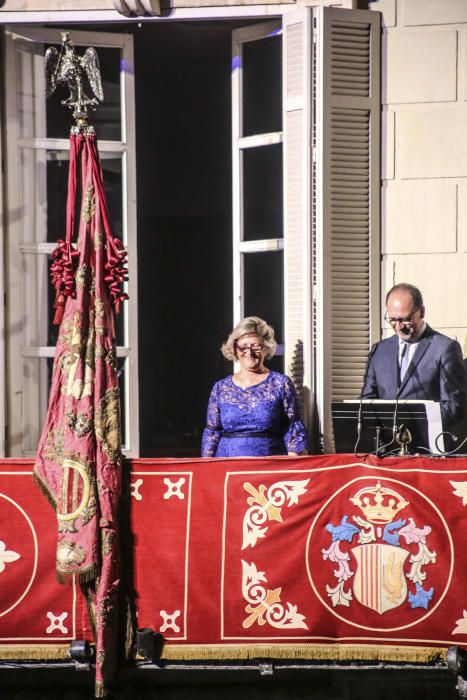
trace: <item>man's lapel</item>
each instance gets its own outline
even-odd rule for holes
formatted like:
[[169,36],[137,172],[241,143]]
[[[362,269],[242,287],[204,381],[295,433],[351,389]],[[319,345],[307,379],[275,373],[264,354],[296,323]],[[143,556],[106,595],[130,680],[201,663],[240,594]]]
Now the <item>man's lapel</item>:
[[411,378],[416,368],[430,345],[432,341],[433,335],[431,328],[427,325],[424,333],[418,344],[411,362],[410,362],[403,380],[399,388],[399,395],[404,389]]

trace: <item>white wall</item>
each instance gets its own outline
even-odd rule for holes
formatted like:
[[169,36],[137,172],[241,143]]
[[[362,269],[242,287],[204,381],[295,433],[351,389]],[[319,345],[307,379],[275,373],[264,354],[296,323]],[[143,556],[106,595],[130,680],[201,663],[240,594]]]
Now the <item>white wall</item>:
[[408,281],[420,287],[425,297],[428,322],[434,327],[458,339],[467,357],[467,244],[467,0],[378,0],[370,5],[371,9],[381,11],[383,16],[382,83],[383,118],[382,227],[382,299],[393,282]]

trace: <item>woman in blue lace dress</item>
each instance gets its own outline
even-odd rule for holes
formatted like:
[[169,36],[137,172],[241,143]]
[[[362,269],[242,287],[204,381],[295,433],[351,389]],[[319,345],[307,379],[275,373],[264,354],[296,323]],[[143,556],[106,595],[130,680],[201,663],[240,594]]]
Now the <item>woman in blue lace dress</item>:
[[273,329],[263,320],[257,317],[247,317],[236,326],[220,350],[228,360],[238,360],[239,371],[215,383],[210,396],[207,413],[207,422],[202,441],[202,457],[266,456],[271,455],[297,455],[307,451],[307,440],[304,425],[300,419],[295,389],[290,378],[266,368],[263,362],[274,355],[276,348]]

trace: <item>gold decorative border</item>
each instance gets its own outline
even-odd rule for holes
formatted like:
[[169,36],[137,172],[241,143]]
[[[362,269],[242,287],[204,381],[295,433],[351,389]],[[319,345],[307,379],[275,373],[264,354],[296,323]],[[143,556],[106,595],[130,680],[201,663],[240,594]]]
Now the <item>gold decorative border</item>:
[[[299,645],[269,644],[226,644],[200,645],[194,644],[165,644],[160,659],[177,661],[202,660],[242,660],[266,658],[271,659],[295,659],[319,661],[378,661],[420,663],[445,662],[447,657],[447,649],[442,647],[406,647],[391,645],[382,646],[376,645],[354,645],[338,643],[334,644],[303,644]],[[12,644],[10,645],[0,645],[0,660],[68,660],[69,645],[28,645]]]
[[3,660],[65,660],[69,659],[68,650],[69,652],[69,644],[59,644],[41,645],[33,644],[29,645],[25,644],[12,644],[8,645],[0,645],[0,659]]
[[259,659],[263,658],[274,659],[297,659],[317,661],[376,661],[422,663],[446,661],[447,655],[447,649],[442,647],[406,647],[391,645],[364,645],[360,644],[354,645],[337,643],[335,644],[303,644],[299,645],[291,644],[260,644],[184,645],[164,645],[160,659],[177,661],[198,660],[222,660]]

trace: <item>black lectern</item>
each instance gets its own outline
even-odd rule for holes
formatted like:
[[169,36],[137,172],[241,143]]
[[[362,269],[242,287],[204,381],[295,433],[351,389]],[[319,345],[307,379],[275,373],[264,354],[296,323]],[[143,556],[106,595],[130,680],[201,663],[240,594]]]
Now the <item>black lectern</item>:
[[411,454],[422,453],[442,454],[444,450],[441,415],[439,403],[432,401],[405,400],[393,401],[371,399],[336,402],[332,402],[332,413],[335,447],[337,453],[359,453],[396,454],[401,450]]

